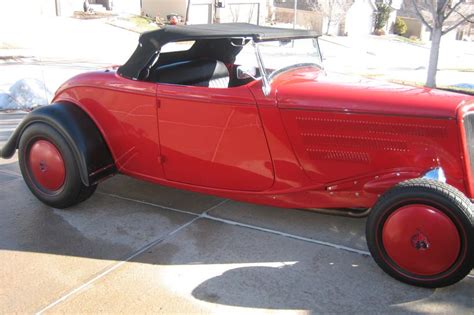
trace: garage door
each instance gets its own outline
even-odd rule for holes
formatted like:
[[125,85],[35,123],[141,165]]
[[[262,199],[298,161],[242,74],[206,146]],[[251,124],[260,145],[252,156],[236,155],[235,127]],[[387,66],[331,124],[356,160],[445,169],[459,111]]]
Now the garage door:
[[193,4],[190,9],[189,16],[188,24],[207,24],[212,22],[212,6],[209,4]]

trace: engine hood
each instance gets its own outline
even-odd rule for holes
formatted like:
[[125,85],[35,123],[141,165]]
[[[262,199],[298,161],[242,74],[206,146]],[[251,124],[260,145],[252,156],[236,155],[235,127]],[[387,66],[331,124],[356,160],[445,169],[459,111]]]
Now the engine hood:
[[467,102],[472,103],[474,97],[466,95],[439,90],[402,85],[379,81],[334,74],[327,75],[313,69],[306,68],[284,73],[275,78],[272,83],[272,88],[275,90],[279,108],[366,113],[389,115],[396,115],[417,116],[441,118],[455,118],[458,108]]

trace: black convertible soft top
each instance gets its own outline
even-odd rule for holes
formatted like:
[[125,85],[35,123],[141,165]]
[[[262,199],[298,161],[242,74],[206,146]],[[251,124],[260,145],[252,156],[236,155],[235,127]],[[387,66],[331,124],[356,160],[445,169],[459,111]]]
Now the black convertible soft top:
[[200,39],[223,38],[229,38],[250,37],[255,41],[279,40],[295,38],[302,38],[315,37],[319,35],[312,31],[280,28],[268,27],[245,23],[224,23],[222,24],[207,24],[180,26],[166,26],[161,29],[144,33],[140,38],[140,43],[148,42],[162,46],[169,42]]
[[[197,41],[188,54],[194,57],[212,57],[225,62],[231,60],[240,50],[230,43],[230,39],[242,38],[251,39],[256,42],[278,40],[286,40],[304,38],[314,38],[318,36],[317,32],[312,31],[267,27],[244,23],[224,23],[222,24],[208,24],[181,26],[166,26],[161,29],[144,33],[140,37],[138,46],[133,54],[127,62],[118,69],[118,73],[125,77],[133,79],[140,79],[141,72],[155,60],[160,52],[161,48],[166,44],[171,42],[186,41]],[[204,56],[204,53],[218,54],[220,58],[216,56]]]

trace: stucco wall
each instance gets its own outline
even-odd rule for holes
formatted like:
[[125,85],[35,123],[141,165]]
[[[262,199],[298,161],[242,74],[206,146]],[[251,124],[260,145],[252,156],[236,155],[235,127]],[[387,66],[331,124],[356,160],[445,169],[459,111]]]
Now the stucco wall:
[[372,33],[373,29],[373,21],[374,9],[369,0],[355,0],[353,4],[347,12],[345,22],[345,31],[348,36],[364,36]]

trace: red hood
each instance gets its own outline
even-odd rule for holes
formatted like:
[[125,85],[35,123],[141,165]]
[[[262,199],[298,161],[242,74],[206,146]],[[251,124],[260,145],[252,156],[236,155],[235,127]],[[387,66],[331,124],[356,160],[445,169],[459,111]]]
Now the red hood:
[[327,75],[314,69],[304,68],[282,74],[275,78],[272,85],[276,92],[279,107],[293,109],[312,109],[332,111],[340,111],[394,115],[420,116],[429,117],[455,118],[459,106],[474,102],[474,97],[440,90],[401,85],[379,81],[333,74]]

